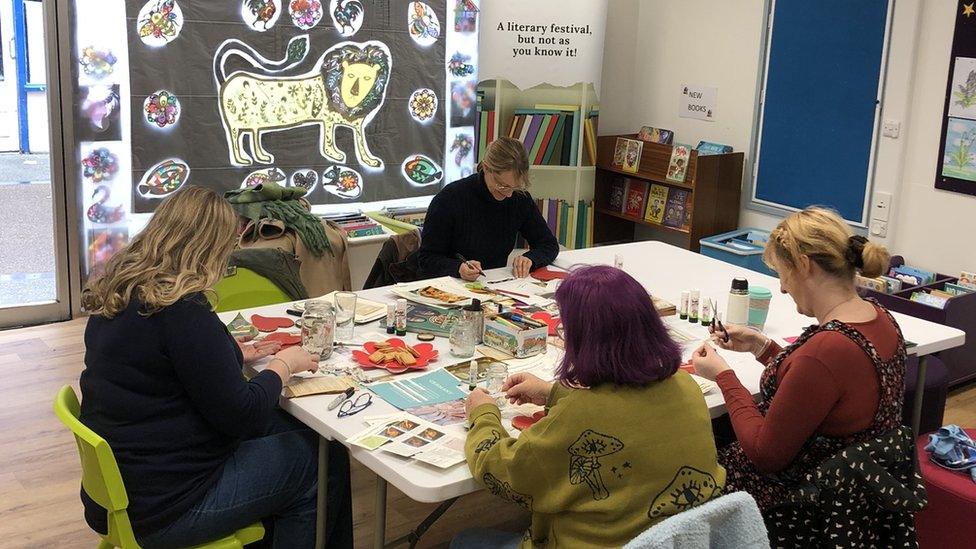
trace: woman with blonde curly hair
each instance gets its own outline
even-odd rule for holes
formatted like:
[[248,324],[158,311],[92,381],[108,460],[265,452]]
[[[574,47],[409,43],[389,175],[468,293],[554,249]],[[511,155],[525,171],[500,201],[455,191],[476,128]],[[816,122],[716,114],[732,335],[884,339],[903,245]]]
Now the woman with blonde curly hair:
[[[196,545],[231,533],[262,518],[273,517],[275,547],[313,547],[316,529],[317,435],[275,409],[284,382],[300,371],[317,369],[317,360],[299,347],[280,350],[278,343],[236,343],[212,309],[206,295],[221,277],[237,240],[237,216],[227,202],[213,191],[190,185],[162,203],[144,230],[110,260],[103,275],[91,281],[83,293],[82,304],[91,315],[85,333],[85,368],[79,381],[83,395],[80,420],[107,440],[114,452],[129,499],[128,514],[137,539],[142,547],[171,547]],[[334,537],[352,541],[348,491],[348,458],[339,450],[330,461],[330,520],[343,520]],[[81,490],[87,522],[98,532],[107,533],[106,512]],[[241,374],[243,364],[274,355],[267,367],[248,382]]]

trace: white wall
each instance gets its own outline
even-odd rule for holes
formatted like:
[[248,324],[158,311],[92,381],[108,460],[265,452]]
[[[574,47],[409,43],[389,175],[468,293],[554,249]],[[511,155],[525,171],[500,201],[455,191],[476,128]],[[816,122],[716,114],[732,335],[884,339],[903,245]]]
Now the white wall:
[[[601,134],[635,132],[642,123],[675,129],[677,141],[695,144],[702,139],[726,143],[747,154],[745,179],[749,177],[749,152],[753,135],[757,78],[760,70],[765,4],[760,0],[729,2],[718,0],[611,0],[609,13],[603,90],[630,85],[630,97],[620,101],[606,92],[601,107]],[[939,191],[934,188],[942,113],[956,3],[952,0],[897,0],[893,16],[882,118],[901,122],[901,138],[879,138],[874,189],[894,194],[887,237],[871,236],[917,265],[952,273],[961,269],[976,270],[976,247],[957,235],[976,234],[976,197]],[[678,118],[677,89],[683,83],[718,87],[717,121],[709,122]],[[771,229],[780,218],[741,207],[739,225]],[[628,52],[636,57],[618,62],[609,52]]]

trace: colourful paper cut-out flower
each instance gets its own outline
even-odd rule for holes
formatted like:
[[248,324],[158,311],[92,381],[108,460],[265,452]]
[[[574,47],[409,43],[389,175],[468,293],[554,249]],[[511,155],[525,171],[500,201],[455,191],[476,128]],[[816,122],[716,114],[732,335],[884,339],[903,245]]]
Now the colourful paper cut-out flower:
[[88,178],[97,183],[113,179],[118,171],[118,159],[116,155],[111,152],[106,148],[102,147],[91,151],[82,161],[84,177]]
[[176,124],[179,118],[181,109],[179,100],[171,93],[165,90],[160,90],[150,95],[144,102],[144,112],[147,122],[162,128]]
[[432,90],[424,88],[416,91],[412,94],[410,101],[410,110],[413,117],[419,121],[424,122],[433,118],[436,113],[438,102],[436,95]]
[[100,51],[89,45],[82,52],[80,62],[84,73],[96,79],[101,79],[111,74],[117,61],[116,56],[110,51]]

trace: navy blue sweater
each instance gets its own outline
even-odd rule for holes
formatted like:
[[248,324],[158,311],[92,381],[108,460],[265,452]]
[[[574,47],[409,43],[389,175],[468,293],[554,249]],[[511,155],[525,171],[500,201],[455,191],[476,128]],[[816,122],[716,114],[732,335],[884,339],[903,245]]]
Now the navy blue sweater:
[[[129,499],[128,513],[136,536],[146,536],[169,524],[200,501],[219,476],[223,465],[242,440],[261,429],[270,418],[282,389],[280,377],[272,371],[264,371],[247,382],[242,375],[243,358],[240,349],[202,295],[197,293],[148,317],[139,313],[140,302],[134,298],[127,309],[111,320],[95,315],[89,319],[85,334],[85,369],[81,376],[81,421],[108,441],[116,458]],[[107,530],[106,512],[82,492],[86,520],[93,529],[104,534]]]
[[459,276],[460,260],[454,256],[459,253],[467,259],[480,261],[483,269],[504,267],[513,249],[518,233],[524,237],[530,248],[524,255],[532,260],[532,269],[548,266],[558,255],[559,245],[529,193],[516,193],[502,201],[495,200],[487,187],[481,172],[449,184],[433,198],[426,215],[418,257],[419,270],[422,277]]

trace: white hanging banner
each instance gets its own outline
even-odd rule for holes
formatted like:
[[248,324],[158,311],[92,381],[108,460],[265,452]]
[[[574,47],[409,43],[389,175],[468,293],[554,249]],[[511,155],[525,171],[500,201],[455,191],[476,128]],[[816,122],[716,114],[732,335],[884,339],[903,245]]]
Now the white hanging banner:
[[544,83],[567,87],[583,82],[593,84],[598,97],[600,93],[608,0],[490,0],[481,3],[480,43],[479,48],[481,65],[479,69],[480,80],[502,79],[509,80],[522,90]]

